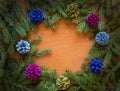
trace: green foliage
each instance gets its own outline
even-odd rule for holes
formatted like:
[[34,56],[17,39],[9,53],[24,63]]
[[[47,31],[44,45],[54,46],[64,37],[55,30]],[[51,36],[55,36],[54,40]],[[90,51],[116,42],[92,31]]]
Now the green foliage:
[[45,49],[43,50],[42,50],[35,55],[40,56],[41,56],[51,53],[51,49]]
[[100,31],[104,31],[105,29],[105,22],[104,21],[100,21],[98,27],[99,32]]
[[[119,91],[120,89],[120,62],[119,58],[120,54],[120,17],[119,19],[120,13],[120,0],[65,0],[24,0],[25,4],[25,11],[24,13],[22,9],[19,0],[0,0],[0,91],[58,91],[58,89],[56,85],[56,78],[58,77],[56,72],[55,70],[49,71],[49,69],[45,67],[42,67],[42,73],[41,77],[37,80],[33,81],[28,80],[25,76],[24,72],[27,65],[34,62],[34,56],[42,56],[51,53],[51,49],[44,49],[39,52],[38,52],[37,48],[36,43],[41,40],[41,36],[37,36],[32,40],[30,41],[31,49],[29,53],[24,55],[17,54],[20,56],[16,57],[10,56],[15,53],[16,53],[15,45],[20,39],[24,39],[28,40],[29,32],[30,31],[34,31],[36,30],[36,26],[32,23],[30,22],[29,17],[29,13],[32,9],[36,8],[40,8],[44,12],[45,16],[45,25],[52,27],[55,31],[56,27],[56,23],[59,19],[64,18],[67,22],[71,21],[75,23],[77,27],[76,31],[79,33],[92,31],[93,33],[93,39],[97,32],[102,31],[108,32],[110,36],[110,40],[108,44],[104,46],[101,46],[95,43],[90,50],[89,55],[85,58],[89,61],[94,58],[101,58],[103,61],[103,70],[102,72],[98,74],[92,73],[88,65],[87,64],[82,66],[83,72],[76,72],[74,73],[69,70],[68,70],[63,74],[66,76],[70,79],[71,83],[71,86],[66,90],[69,91]],[[72,19],[69,18],[65,10],[67,9],[68,5],[73,4],[71,3],[75,3],[80,7],[78,7],[80,10],[80,14],[78,18]],[[100,21],[97,27],[92,28],[88,26],[86,22],[86,18],[89,13],[98,13],[100,17]]]
[[22,24],[16,24],[16,29],[15,29],[19,35],[26,37],[25,36],[27,35],[24,29],[21,25]]
[[51,18],[47,16],[47,21],[45,22],[46,26],[50,26],[55,30],[56,29],[56,25],[54,24],[62,17],[58,14],[54,14]]
[[[78,24],[77,28],[77,32],[81,32],[80,33],[84,31],[85,31],[86,25],[87,25],[86,22],[82,21],[82,22]],[[87,31],[87,30],[86,29],[86,31]],[[88,31],[89,31],[89,30],[88,29]]]
[[[4,82],[4,83],[1,84],[6,85],[6,88],[1,88],[1,91],[28,91],[32,91],[32,90],[20,84],[13,83],[15,84],[12,83],[14,82],[9,82],[9,84]],[[17,90],[16,89],[17,87]]]
[[55,70],[52,70],[50,73],[48,69],[49,68],[43,67],[42,68],[42,77],[40,78],[40,82],[37,87],[37,91],[40,91],[38,90],[43,91],[57,91],[57,88],[55,83],[56,81],[57,75]]
[[30,44],[34,44],[43,39],[39,36],[37,36],[32,40],[31,40]]
[[73,86],[69,88],[68,91],[80,91],[80,87],[78,86]]
[[113,53],[114,54],[118,56],[120,55],[120,49],[118,44],[117,43],[113,43],[115,44],[112,44],[111,49]]
[[91,49],[90,52],[90,54],[87,58],[86,56],[86,60],[90,60],[94,58],[100,58],[104,56],[105,54],[106,56],[107,46],[101,46],[95,43]]
[[78,84],[80,84],[79,79],[76,74],[72,73],[70,70],[66,70],[66,71],[64,75],[68,77],[72,82],[72,83],[80,85]]
[[0,79],[1,79],[4,73],[3,66],[4,68],[6,56],[5,50],[2,44],[0,43],[1,44],[0,47],[0,53],[1,51],[0,56]]
[[104,63],[103,68],[108,67],[108,66],[110,63],[112,57],[112,53],[110,49],[107,49],[107,52],[103,61]]

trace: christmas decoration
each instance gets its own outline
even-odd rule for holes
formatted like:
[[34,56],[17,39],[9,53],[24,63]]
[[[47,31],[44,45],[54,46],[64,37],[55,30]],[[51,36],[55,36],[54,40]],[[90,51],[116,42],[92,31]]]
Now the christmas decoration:
[[67,13],[70,18],[77,18],[79,16],[80,12],[80,10],[77,4],[75,3],[73,3],[69,5],[66,10]]
[[95,38],[97,43],[101,45],[104,45],[108,43],[109,39],[109,35],[105,32],[100,32],[96,34]]
[[103,63],[99,58],[95,58],[91,60],[90,64],[90,68],[92,72],[97,73],[101,72],[102,70]]
[[30,44],[25,40],[21,40],[16,44],[16,48],[19,53],[22,54],[28,53],[30,50]]
[[70,80],[66,77],[62,75],[63,76],[59,76],[56,81],[56,84],[59,90],[65,90],[69,88],[70,84]]
[[[70,91],[120,91],[120,59],[119,61],[120,53],[120,8],[120,0],[54,0],[1,0],[0,3],[0,91],[57,91],[61,90]],[[40,68],[35,66],[29,67],[28,63],[29,64],[33,63],[35,56],[42,56],[50,52],[50,50],[45,50],[38,52],[37,48],[36,41],[41,40],[38,37],[30,41],[30,46],[28,42],[26,43],[18,41],[21,38],[28,40],[29,38],[29,32],[37,29],[34,23],[39,23],[45,19],[45,25],[51,27],[55,30],[55,25],[57,21],[63,17],[67,22],[74,22],[77,27],[76,29],[81,33],[81,31],[85,33],[87,32],[91,32],[91,39],[93,39],[96,34],[95,39],[98,44],[94,43],[90,50],[89,54],[86,58],[87,61],[91,60],[90,65],[82,65],[82,71],[74,72],[66,70],[63,74],[66,76],[62,78],[67,81],[60,80],[55,80],[59,78],[57,75],[55,70],[50,71],[47,67],[42,67],[42,77]],[[22,55],[14,56],[16,48],[19,53],[24,54],[30,51],[27,55]],[[110,34],[110,42],[109,37],[104,33],[100,33],[104,30]],[[36,7],[41,8],[35,11]],[[19,42],[18,43],[15,48],[15,43]],[[102,70],[102,74],[95,74],[101,72]],[[23,1],[22,5],[21,5],[20,1]],[[22,43],[26,45],[20,46]],[[44,10],[44,15],[43,13],[41,10]],[[103,61],[99,60],[100,57]],[[26,7],[20,7],[24,5]],[[106,44],[106,46],[100,46]],[[70,86],[70,80],[72,84]],[[28,66],[26,69],[26,64]],[[30,17],[31,23],[29,20]],[[91,29],[91,27],[95,27]],[[101,69],[104,68],[104,70]],[[99,13],[97,14],[94,13]]]
[[35,64],[29,64],[26,68],[25,73],[26,77],[31,80],[35,80],[39,78],[41,76],[41,72],[42,72],[39,66]]
[[38,23],[42,22],[44,18],[44,14],[43,14],[42,10],[38,9],[33,9],[30,13],[29,15],[30,19],[33,23]]
[[99,16],[96,14],[89,14],[87,17],[87,21],[89,26],[95,27],[99,22]]

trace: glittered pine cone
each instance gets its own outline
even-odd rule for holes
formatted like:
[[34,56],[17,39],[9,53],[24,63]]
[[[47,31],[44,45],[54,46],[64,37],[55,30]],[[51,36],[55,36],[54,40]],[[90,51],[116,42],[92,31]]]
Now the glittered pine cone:
[[91,60],[90,65],[90,70],[95,73],[100,73],[102,70],[103,63],[101,59],[97,58],[95,58]]
[[43,21],[44,17],[44,15],[42,11],[43,10],[37,9],[33,9],[30,13],[29,15],[31,22],[35,23],[39,23]]
[[73,18],[77,18],[79,16],[80,12],[80,10],[77,4],[75,3],[70,4],[67,8],[66,11],[66,13],[67,13],[69,17],[73,19]]
[[100,32],[96,34],[95,38],[96,42],[100,45],[104,45],[108,43],[109,39],[109,35],[105,32]]
[[25,72],[25,74],[27,78],[31,80],[35,80],[39,78],[40,77],[42,72],[39,66],[35,64],[30,64],[26,67]]
[[94,27],[98,25],[99,21],[99,16],[96,14],[89,14],[87,17],[87,22],[89,26]]
[[56,84],[59,90],[65,90],[70,87],[70,81],[67,77],[63,76],[59,76],[56,81]]
[[19,53],[22,54],[28,53],[30,50],[30,43],[29,45],[28,41],[24,40],[21,40],[16,44],[16,48]]

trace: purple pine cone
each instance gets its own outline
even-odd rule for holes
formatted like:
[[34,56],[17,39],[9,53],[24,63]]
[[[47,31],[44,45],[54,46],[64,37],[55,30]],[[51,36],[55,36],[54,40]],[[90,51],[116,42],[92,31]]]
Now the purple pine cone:
[[96,14],[89,14],[87,17],[87,21],[89,26],[94,27],[99,23],[99,16]]
[[35,80],[39,78],[40,77],[42,72],[39,66],[35,64],[30,64],[26,67],[25,72],[25,74],[27,78],[31,80]]

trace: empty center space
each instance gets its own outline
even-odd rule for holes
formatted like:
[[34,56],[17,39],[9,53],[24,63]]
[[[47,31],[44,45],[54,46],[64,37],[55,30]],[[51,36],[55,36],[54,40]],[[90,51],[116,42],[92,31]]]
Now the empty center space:
[[71,71],[76,71],[81,70],[81,67],[84,62],[85,62],[84,59],[88,54],[91,47],[93,43],[93,41],[89,40],[90,33],[86,34],[77,34],[76,31],[76,25],[72,23],[65,23],[65,22],[62,18],[57,24],[57,29],[55,30],[50,29],[52,28],[46,28],[44,24],[45,23],[39,24],[38,29],[36,32],[31,32],[30,35],[30,39],[32,39],[36,36],[41,36],[42,38],[42,40],[37,44],[38,50],[47,49],[45,48],[50,48],[52,50],[51,54],[49,54],[45,56],[39,57],[35,57],[35,63],[39,65],[40,66],[45,66],[51,69],[55,68],[56,69],[58,74],[62,74],[66,68],[73,70]]

